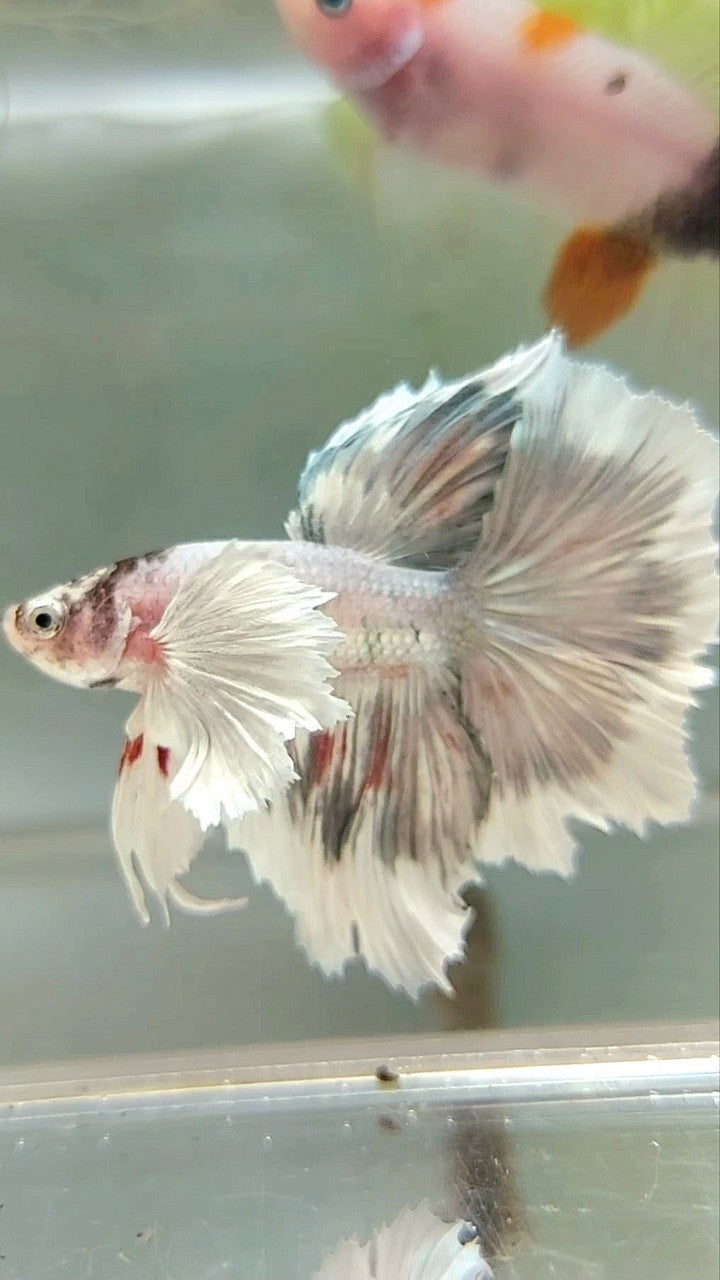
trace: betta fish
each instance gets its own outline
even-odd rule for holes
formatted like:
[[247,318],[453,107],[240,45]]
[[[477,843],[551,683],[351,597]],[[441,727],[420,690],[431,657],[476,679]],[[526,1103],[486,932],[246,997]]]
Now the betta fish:
[[432,1211],[426,1201],[414,1209],[405,1207],[391,1223],[374,1232],[369,1241],[362,1246],[355,1236],[340,1243],[314,1276],[314,1280],[492,1280],[493,1272],[481,1254],[473,1232],[459,1222],[450,1225],[440,1220]]
[[112,832],[120,866],[140,919],[148,921],[147,894],[191,912],[226,910],[234,901],[197,899],[181,882],[211,828],[224,828],[230,848],[244,849],[256,880],[269,882],[294,915],[299,943],[326,975],[340,974],[353,956],[413,998],[427,984],[451,991],[446,966],[462,957],[471,914],[459,894],[488,865],[511,858],[536,871],[571,873],[575,840],[567,825],[577,818],[605,830],[618,823],[642,835],[649,824],[686,819],[696,790],[685,752],[686,716],[696,690],[710,683],[700,655],[716,634],[717,587],[712,519],[717,486],[717,441],[699,427],[690,408],[634,393],[612,373],[568,358],[560,335],[552,333],[477,373],[445,384],[434,373],[417,392],[403,383],[333,433],[308,459],[284,540],[186,544],[119,562],[8,608],[3,623],[10,644],[43,672],[78,687],[117,687],[140,695],[129,719],[112,806]]
[[[699,89],[710,79],[717,95],[718,6],[716,0],[698,0],[686,7],[673,0],[670,46],[694,48],[701,71],[697,92],[641,51],[644,28],[630,21],[630,10],[640,11],[651,25],[653,7],[601,0],[568,0],[572,14],[519,0],[276,0],[282,19],[299,46],[328,73],[382,138],[446,165],[471,170],[580,223],[559,252],[544,293],[548,321],[564,329],[570,345],[586,344],[633,307],[652,269],[662,256],[719,256],[718,114]],[[362,158],[350,160],[366,188],[373,137],[330,111],[331,142],[342,151],[362,147]],[[580,24],[574,13],[589,4],[592,11],[612,9],[604,28],[620,30],[629,40],[625,47]],[[715,32],[714,42],[704,52],[692,43],[696,26],[701,38]]]

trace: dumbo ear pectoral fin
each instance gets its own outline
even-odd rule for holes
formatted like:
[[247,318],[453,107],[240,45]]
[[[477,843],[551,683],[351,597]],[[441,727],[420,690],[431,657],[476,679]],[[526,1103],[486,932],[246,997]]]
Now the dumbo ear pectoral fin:
[[144,925],[151,920],[146,895],[149,891],[159,902],[165,921],[169,923],[168,904],[172,902],[187,913],[207,915],[237,909],[247,904],[245,899],[202,899],[191,893],[178,881],[189,869],[204,841],[204,833],[197,819],[171,796],[171,784],[177,765],[169,749],[153,740],[147,733],[142,703],[133,712],[126,726],[126,736],[113,798],[111,823],[113,840],[120,869],[137,915]]
[[350,710],[331,690],[335,673],[328,660],[341,638],[333,621],[320,608],[331,596],[299,581],[281,565],[252,559],[240,544],[230,543],[219,555],[200,566],[179,589],[149,637],[158,654],[141,700],[130,718],[113,803],[112,830],[121,870],[139,917],[147,923],[146,888],[158,896],[166,916],[168,901],[193,914],[208,914],[244,906],[244,899],[202,900],[178,883],[202,846],[207,829],[264,807],[270,797],[276,799],[296,776],[289,748],[297,734],[331,727]]
[[332,692],[333,669],[328,659],[343,638],[334,623],[320,608],[332,595],[303,583],[282,566],[267,560],[253,560],[241,544],[230,543],[218,556],[197,570],[177,592],[151,636],[162,656],[143,698],[145,722],[154,740],[168,745],[179,764],[171,783],[171,796],[195,817],[203,830],[261,807],[292,781],[295,772],[286,746],[300,729],[311,731],[337,723],[349,710]]

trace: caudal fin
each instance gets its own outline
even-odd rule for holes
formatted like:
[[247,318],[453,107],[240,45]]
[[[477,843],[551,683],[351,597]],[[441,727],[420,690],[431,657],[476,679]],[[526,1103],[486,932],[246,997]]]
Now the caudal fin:
[[583,227],[575,231],[561,247],[545,290],[544,298],[546,314],[550,324],[559,327],[565,334],[570,347],[583,346],[602,334],[634,307],[657,261],[657,256],[651,247],[641,239],[611,228],[599,227]]
[[667,823],[687,818],[696,789],[685,751],[686,719],[695,690],[711,682],[700,655],[716,636],[718,604],[713,514],[718,478],[718,442],[699,428],[689,407],[674,406],[655,395],[634,395],[623,382],[602,368],[576,365],[562,355],[547,366],[530,394],[477,549],[455,573],[469,629],[460,656],[463,712],[478,733],[494,769],[489,815],[480,828],[477,855],[483,863],[513,858],[533,868],[570,872],[574,843],[566,822],[576,817],[604,829],[619,823],[642,835],[649,822]]

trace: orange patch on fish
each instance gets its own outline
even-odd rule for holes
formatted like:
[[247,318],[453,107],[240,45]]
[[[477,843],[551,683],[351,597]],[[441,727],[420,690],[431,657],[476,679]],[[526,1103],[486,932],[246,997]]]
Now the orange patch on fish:
[[572,19],[561,14],[535,10],[520,25],[520,38],[524,49],[529,52],[543,52],[559,48],[582,34],[582,27]]
[[642,241],[611,229],[587,227],[577,230],[561,247],[545,291],[544,300],[549,323],[564,330],[569,347],[581,346],[599,336],[634,306],[656,261],[656,254]]

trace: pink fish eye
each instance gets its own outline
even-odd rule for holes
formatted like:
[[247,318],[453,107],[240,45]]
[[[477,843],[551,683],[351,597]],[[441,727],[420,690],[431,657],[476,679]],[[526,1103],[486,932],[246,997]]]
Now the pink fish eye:
[[345,14],[351,7],[353,0],[316,0],[316,4],[319,10],[327,16],[332,17],[339,17]]
[[27,628],[36,636],[43,638],[50,638],[58,634],[65,622],[65,610],[59,605],[52,602],[36,606],[27,614],[25,620]]

